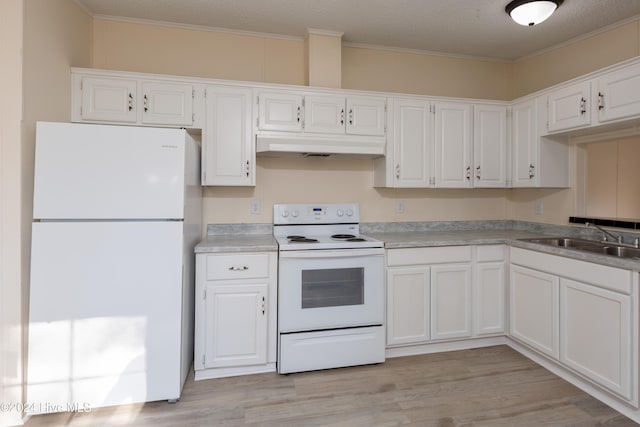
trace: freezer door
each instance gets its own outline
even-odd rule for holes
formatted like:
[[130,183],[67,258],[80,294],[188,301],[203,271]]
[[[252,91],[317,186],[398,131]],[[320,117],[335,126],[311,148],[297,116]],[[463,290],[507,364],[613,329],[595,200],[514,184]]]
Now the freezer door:
[[67,404],[77,402],[95,407],[138,402],[179,398],[181,390],[181,336],[186,333],[181,322],[182,312],[194,303],[183,298],[182,222],[83,222],[79,223],[47,222],[33,224],[31,281],[29,316],[28,386],[27,393],[30,402],[46,402],[68,408]]
[[37,122],[34,187],[34,219],[146,219],[183,218],[185,167],[185,142],[186,134],[184,130],[84,124]]

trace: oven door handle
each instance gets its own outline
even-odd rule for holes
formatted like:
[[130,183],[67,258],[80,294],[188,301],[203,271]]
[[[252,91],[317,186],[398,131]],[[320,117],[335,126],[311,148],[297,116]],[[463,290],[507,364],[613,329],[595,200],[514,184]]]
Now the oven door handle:
[[365,249],[353,249],[325,250],[324,249],[318,250],[296,251],[279,251],[279,258],[297,259],[312,259],[335,258],[351,258],[384,255],[384,248],[367,248]]

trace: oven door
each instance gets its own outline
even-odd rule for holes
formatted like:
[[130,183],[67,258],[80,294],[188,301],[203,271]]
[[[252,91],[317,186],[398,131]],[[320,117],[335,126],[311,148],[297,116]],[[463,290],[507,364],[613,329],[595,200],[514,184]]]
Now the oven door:
[[384,249],[380,248],[362,249],[283,251],[279,252],[279,315],[278,320],[280,333],[293,332],[383,324],[384,314]]

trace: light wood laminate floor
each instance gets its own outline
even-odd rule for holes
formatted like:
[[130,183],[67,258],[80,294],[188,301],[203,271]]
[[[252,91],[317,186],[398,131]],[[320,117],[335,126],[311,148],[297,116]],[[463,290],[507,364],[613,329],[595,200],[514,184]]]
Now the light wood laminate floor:
[[495,347],[389,359],[383,364],[294,374],[283,376],[273,373],[199,381],[195,382],[192,374],[185,385],[182,398],[178,403],[156,402],[95,409],[89,413],[36,415],[27,422],[26,427],[48,426],[151,426],[155,427],[198,426],[392,426],[400,425],[437,426],[631,426],[635,423],[506,346]]

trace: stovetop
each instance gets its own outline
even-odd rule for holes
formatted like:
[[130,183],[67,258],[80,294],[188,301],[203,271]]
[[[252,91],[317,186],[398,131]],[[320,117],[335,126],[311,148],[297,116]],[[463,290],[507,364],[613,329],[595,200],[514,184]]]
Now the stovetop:
[[320,205],[302,204],[274,205],[274,234],[280,250],[346,249],[365,248],[382,248],[384,242],[359,234],[359,208],[357,204],[349,203],[347,204],[324,204]]

